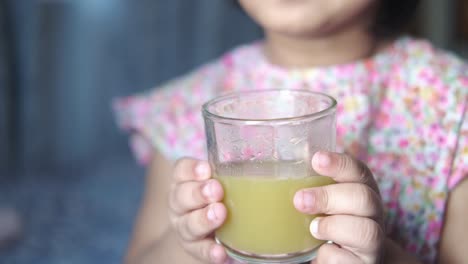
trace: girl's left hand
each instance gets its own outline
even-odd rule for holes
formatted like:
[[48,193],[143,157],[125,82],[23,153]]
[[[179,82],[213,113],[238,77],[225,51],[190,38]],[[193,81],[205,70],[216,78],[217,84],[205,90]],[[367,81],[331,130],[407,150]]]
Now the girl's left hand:
[[335,242],[332,244],[324,244],[319,248],[317,257],[312,263],[322,264],[329,263],[367,264],[378,263],[382,258],[383,245],[385,238],[383,222],[383,208],[378,188],[371,172],[365,164],[352,158],[348,155],[328,152],[317,152],[312,159],[312,166],[317,173],[333,178],[338,183],[330,185],[301,190],[296,193],[294,199],[294,205],[301,212],[309,214],[324,214],[328,216],[314,218],[310,226],[310,231],[315,238]]

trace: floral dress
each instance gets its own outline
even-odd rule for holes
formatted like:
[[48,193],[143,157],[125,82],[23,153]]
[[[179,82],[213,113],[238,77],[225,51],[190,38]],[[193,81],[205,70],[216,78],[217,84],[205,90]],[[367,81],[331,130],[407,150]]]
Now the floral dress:
[[286,69],[269,63],[262,52],[262,41],[238,47],[220,58],[166,84],[138,95],[117,99],[114,104],[118,122],[123,129],[131,133],[131,145],[138,160],[145,165],[150,161],[155,150],[169,159],[175,159],[185,156],[206,158],[206,151],[204,129],[200,106],[208,100],[223,93],[243,90],[280,88],[285,89],[304,89],[322,92],[332,95],[337,99],[337,151],[347,151],[366,163],[372,171],[378,183],[386,211],[386,221],[388,236],[427,263],[435,263],[448,195],[468,174],[468,125],[466,120],[468,88],[468,65],[453,55],[436,49],[428,42],[408,37],[402,37],[394,41],[385,49],[367,59],[340,65],[307,69]]

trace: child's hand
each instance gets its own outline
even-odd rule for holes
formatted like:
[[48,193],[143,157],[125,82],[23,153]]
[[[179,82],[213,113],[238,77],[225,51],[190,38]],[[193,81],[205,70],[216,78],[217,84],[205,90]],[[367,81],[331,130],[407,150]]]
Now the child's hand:
[[380,260],[385,236],[383,229],[383,208],[377,185],[370,170],[363,164],[347,155],[327,152],[319,152],[312,158],[312,165],[315,171],[322,175],[331,176],[338,184],[301,190],[297,192],[294,198],[295,207],[301,212],[309,214],[326,214],[326,217],[318,217],[311,223],[310,230],[313,236],[322,240],[332,241],[337,244],[324,244],[319,248],[318,255],[313,263],[334,263],[365,264],[376,263]]
[[211,173],[209,163],[191,159],[183,159],[178,161],[175,167],[169,200],[171,222],[174,229],[177,234],[182,247],[193,256],[204,263],[224,263],[227,259],[226,253],[222,246],[216,244],[211,235],[216,228],[220,227],[225,220],[227,213],[225,206],[219,202],[223,197],[223,190],[221,185],[216,179],[210,179]]

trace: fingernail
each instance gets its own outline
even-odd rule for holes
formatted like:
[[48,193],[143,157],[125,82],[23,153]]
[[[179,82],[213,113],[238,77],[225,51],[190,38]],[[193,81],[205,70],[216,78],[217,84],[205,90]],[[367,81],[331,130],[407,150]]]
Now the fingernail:
[[301,191],[299,192],[298,192],[294,195],[293,202],[296,208],[298,209],[302,209],[304,207],[303,200],[304,200],[303,197],[303,193],[305,192]]
[[299,191],[294,197],[293,201],[296,208],[302,211],[309,210],[313,208],[315,200],[315,198],[312,192],[310,191]]
[[211,181],[208,181],[204,186],[202,189],[202,194],[206,197],[204,198],[208,198],[208,199],[212,197],[213,193],[213,185]]
[[199,162],[201,163],[198,163],[195,169],[196,175],[202,178],[205,178],[209,173],[209,165],[204,162]]
[[321,167],[327,167],[331,164],[331,160],[328,154],[324,152],[319,152],[317,153],[318,165]]
[[313,236],[317,238],[318,238],[318,233],[319,223],[322,218],[321,217],[317,217],[311,222],[310,227],[310,231]]
[[303,205],[305,209],[309,209],[313,208],[314,204],[314,196],[311,191],[303,191]]
[[211,221],[213,221],[213,222],[217,220],[217,216],[214,209],[214,206],[213,205],[209,207],[207,214],[207,218]]
[[223,253],[219,246],[215,245],[211,248],[210,254],[213,261],[218,262],[223,258]]

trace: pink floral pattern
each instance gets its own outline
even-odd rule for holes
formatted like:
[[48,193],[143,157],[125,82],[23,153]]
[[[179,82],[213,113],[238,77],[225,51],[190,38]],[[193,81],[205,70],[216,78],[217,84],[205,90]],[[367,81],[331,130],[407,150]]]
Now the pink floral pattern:
[[453,55],[438,50],[425,41],[404,37],[395,41],[387,48],[368,59],[347,64],[321,68],[305,69],[285,69],[268,63],[262,52],[262,43],[258,43],[242,46],[226,54],[221,58],[187,75],[167,83],[144,94],[116,100],[114,105],[121,127],[132,133],[132,145],[139,162],[148,163],[156,149],[171,160],[186,156],[205,158],[204,128],[201,113],[201,105],[206,101],[225,92],[241,90],[278,88],[291,89],[306,89],[328,93],[338,99],[337,120],[337,140],[339,151],[346,151],[366,162],[373,172],[379,185],[387,213],[386,219],[388,235],[427,263],[435,262],[448,193],[468,174],[468,126],[466,121],[468,81],[468,65]]

